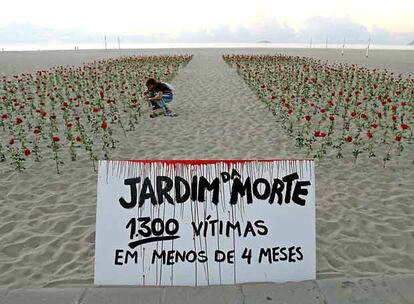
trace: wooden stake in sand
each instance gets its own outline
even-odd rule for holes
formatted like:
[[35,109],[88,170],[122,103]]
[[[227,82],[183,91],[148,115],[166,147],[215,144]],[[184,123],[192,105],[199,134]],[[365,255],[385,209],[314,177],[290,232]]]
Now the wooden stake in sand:
[[326,49],[328,49],[328,36],[326,39]]
[[342,48],[341,55],[344,56],[345,43],[346,41],[344,37],[344,40]]
[[120,39],[118,36],[117,40],[118,44],[118,48],[120,51],[121,48],[120,43]]
[[107,38],[105,35],[104,37],[105,51],[107,51]]

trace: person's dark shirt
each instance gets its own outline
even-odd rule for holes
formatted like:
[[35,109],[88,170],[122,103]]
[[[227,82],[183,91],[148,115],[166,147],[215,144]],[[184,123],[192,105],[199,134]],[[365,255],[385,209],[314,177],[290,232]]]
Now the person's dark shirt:
[[158,93],[159,92],[161,91],[164,95],[165,94],[172,93],[172,91],[165,83],[159,82],[161,83],[157,83],[154,88],[154,91]]

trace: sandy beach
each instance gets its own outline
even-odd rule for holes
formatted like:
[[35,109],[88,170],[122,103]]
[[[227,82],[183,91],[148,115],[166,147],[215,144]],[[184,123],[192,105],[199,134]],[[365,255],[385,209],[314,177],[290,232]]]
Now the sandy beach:
[[[156,50],[8,52],[0,53],[0,75],[8,76],[20,73],[28,73],[58,65],[80,65],[91,60],[139,54],[194,54],[192,61],[180,71],[172,82],[176,96],[171,108],[178,113],[178,117],[161,117],[154,119],[148,118],[149,108],[145,108],[135,131],[128,132],[126,137],[120,133],[115,135],[120,143],[112,155],[112,159],[267,159],[305,157],[304,151],[299,150],[281,128],[280,124],[237,73],[222,60],[222,54],[242,53],[263,54],[279,53],[313,57],[334,62],[354,63],[371,68],[387,69],[395,73],[414,74],[414,52],[373,50],[367,59],[364,50],[346,50],[343,57],[339,50],[293,49],[160,49]],[[77,162],[71,162],[69,154],[65,156],[61,175],[56,174],[53,160],[45,159],[41,163],[28,162],[25,172],[16,172],[8,163],[0,163],[0,286],[9,288],[70,286],[91,285],[93,280],[97,173],[92,170],[87,155],[79,155]],[[408,145],[406,155],[412,155],[411,159],[394,157],[383,169],[381,159],[361,159],[355,163],[351,158],[337,159],[330,157],[316,162],[317,246],[317,278],[366,277],[385,274],[414,274],[414,146]]]

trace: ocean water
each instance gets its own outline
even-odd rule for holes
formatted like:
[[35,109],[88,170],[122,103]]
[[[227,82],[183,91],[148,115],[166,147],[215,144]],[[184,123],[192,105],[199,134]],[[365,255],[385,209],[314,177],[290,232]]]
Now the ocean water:
[[[294,48],[333,49],[339,49],[343,48],[343,44],[314,44],[310,45],[309,43],[121,43],[121,49],[154,49],[177,48]],[[95,49],[105,49],[104,43],[84,44],[46,44],[10,44],[0,45],[0,51],[23,51],[46,50],[75,50],[75,47],[80,50]],[[414,50],[414,46],[404,45],[389,45],[371,44],[369,49],[386,50]],[[346,44],[344,49],[367,49],[367,44]],[[107,43],[107,49],[118,49],[119,47],[117,43]]]

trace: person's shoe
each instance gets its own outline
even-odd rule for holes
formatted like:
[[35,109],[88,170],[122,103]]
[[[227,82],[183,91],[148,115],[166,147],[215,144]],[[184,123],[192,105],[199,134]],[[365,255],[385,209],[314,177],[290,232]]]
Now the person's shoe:
[[170,111],[170,112],[164,114],[165,116],[170,117],[174,117],[179,116],[177,114]]

